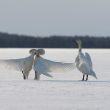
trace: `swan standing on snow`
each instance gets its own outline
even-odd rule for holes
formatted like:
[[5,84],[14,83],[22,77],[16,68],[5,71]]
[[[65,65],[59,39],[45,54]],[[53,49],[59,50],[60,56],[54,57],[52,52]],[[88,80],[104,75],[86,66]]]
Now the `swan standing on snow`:
[[78,70],[83,73],[83,76],[82,81],[84,81],[85,79],[84,80],[86,74],[86,81],[88,80],[88,75],[90,75],[96,78],[97,79],[95,72],[94,73],[93,68],[91,58],[89,54],[87,53],[83,54],[85,53],[82,53],[81,40],[76,40],[76,42],[79,48],[79,52],[78,55],[75,60],[75,63]]
[[40,56],[45,54],[45,50],[43,49],[38,49],[36,53],[36,56],[34,62],[34,68],[33,66],[35,73],[35,78],[33,79],[38,80],[40,79],[40,75],[44,73],[39,72],[41,71],[39,68],[39,71],[37,67],[36,69],[35,66],[37,63],[39,66],[38,62],[39,64],[38,60],[42,57]]
[[40,75],[43,74],[49,77],[53,77],[49,74],[50,72],[53,73],[51,72],[58,73],[62,73],[60,72],[64,73],[72,70],[75,68],[75,64],[73,63],[67,63],[57,62],[45,59],[44,58],[39,55],[41,55],[45,54],[45,51],[42,49],[41,49],[37,52],[34,63],[35,78],[37,80],[41,79],[40,78]]
[[5,69],[12,70],[14,69],[15,70],[22,72],[23,76],[23,79],[28,79],[29,72],[31,71],[33,64],[34,60],[34,56],[36,55],[37,50],[35,49],[31,49],[29,52],[31,55],[25,58],[15,59],[4,60],[0,60],[0,67],[4,67],[3,68],[5,67]]

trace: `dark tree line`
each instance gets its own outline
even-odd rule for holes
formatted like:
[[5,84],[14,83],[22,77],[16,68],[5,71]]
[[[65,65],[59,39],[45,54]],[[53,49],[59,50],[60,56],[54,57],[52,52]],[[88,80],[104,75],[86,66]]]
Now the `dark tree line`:
[[44,38],[40,37],[28,36],[23,35],[19,35],[4,33],[0,33],[0,47],[3,48],[72,48],[77,47],[75,43],[74,44],[75,39],[80,39],[82,40],[82,44],[83,48],[110,48],[110,37],[100,37],[84,36],[56,36],[42,37]]

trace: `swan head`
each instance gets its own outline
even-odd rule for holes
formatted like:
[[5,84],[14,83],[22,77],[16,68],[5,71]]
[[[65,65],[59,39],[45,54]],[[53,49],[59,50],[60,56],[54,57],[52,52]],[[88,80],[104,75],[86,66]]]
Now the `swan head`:
[[79,39],[75,39],[76,40],[73,40],[75,48],[76,47],[78,46],[81,45],[81,40]]
[[81,40],[80,39],[76,39],[75,42],[78,44],[76,45],[81,45]]
[[32,49],[28,52],[31,54],[32,54],[36,55],[37,51],[36,49]]
[[36,54],[36,56],[44,55],[45,54],[45,50],[43,49],[37,49]]
[[80,53],[82,49],[82,43],[80,39],[77,39],[74,41],[77,46],[78,46],[79,50]]

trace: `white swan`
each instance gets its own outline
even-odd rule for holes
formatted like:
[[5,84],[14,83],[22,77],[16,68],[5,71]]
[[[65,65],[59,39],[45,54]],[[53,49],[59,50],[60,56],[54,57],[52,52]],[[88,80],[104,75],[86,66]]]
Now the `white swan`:
[[[41,58],[41,55],[44,55],[45,54],[45,50],[44,49],[39,49],[37,50],[35,59],[34,59],[34,65],[33,68],[35,72],[35,78],[34,78],[35,80],[39,80],[40,79],[40,75],[44,73],[41,73],[41,70],[37,68],[37,69],[35,65],[39,65],[42,66],[42,65],[39,64],[39,60]],[[46,76],[50,76],[50,75],[46,74]],[[44,75],[45,75],[45,74]]]
[[31,49],[29,52],[31,55],[25,58],[15,59],[1,60],[0,61],[0,67],[10,70],[12,70],[21,71],[23,75],[24,80],[25,79],[28,79],[29,72],[31,71],[34,60],[34,57],[37,51],[36,49]]
[[78,55],[75,60],[75,63],[78,70],[83,73],[83,78],[82,79],[84,82],[84,78],[86,74],[86,80],[88,80],[88,75],[90,75],[96,78],[97,79],[95,72],[94,73],[93,68],[91,58],[89,54],[87,53],[83,54],[85,53],[82,53],[81,40],[76,40],[76,42],[79,48],[79,51]]
[[[74,69],[75,68],[75,64],[73,63],[67,63],[57,62],[45,59],[43,57],[42,58],[38,52],[35,58],[34,64],[35,76],[36,74],[35,79],[39,80],[40,79],[40,75],[43,74],[49,77],[53,77],[48,73],[52,72],[50,73],[55,72],[53,73],[57,72],[56,73],[64,72],[62,73],[67,72]],[[41,53],[45,53],[44,49],[43,51],[42,49],[43,52]]]

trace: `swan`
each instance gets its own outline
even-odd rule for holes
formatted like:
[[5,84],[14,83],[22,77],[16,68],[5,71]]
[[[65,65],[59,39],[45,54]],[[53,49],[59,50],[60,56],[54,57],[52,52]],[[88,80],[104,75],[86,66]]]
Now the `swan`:
[[32,49],[29,51],[30,55],[30,56],[23,58],[18,59],[14,59],[0,60],[0,67],[10,70],[14,70],[22,72],[24,81],[26,79],[28,79],[29,73],[31,71],[34,61],[34,57],[36,54],[37,50],[36,49]]
[[70,71],[74,69],[75,68],[75,64],[73,63],[67,63],[57,62],[46,59],[40,56],[44,54],[45,54],[45,50],[41,49],[40,52],[37,52],[36,55],[34,63],[35,78],[37,80],[41,79],[40,78],[40,75],[43,74],[49,77],[53,77],[48,73],[54,73],[52,72],[57,73],[63,72],[62,73]]
[[[90,53],[85,52],[87,53],[82,53],[82,51],[81,40],[77,40],[74,42],[76,42],[79,48],[79,51],[77,56],[75,60],[75,64],[78,70],[83,73],[83,76],[82,81],[86,80],[87,82],[88,78],[88,75],[90,75],[96,78],[97,79],[96,73],[93,71],[93,67],[91,58],[89,54]],[[86,74],[86,79],[84,79],[85,77]]]
[[36,56],[34,60],[34,64],[33,68],[35,72],[35,77],[34,78],[35,80],[39,80],[40,79],[40,75],[44,73],[39,72],[38,68],[35,68],[35,65],[40,62],[37,61],[40,59],[41,55],[44,55],[45,54],[45,50],[43,49],[38,49],[36,52]]

